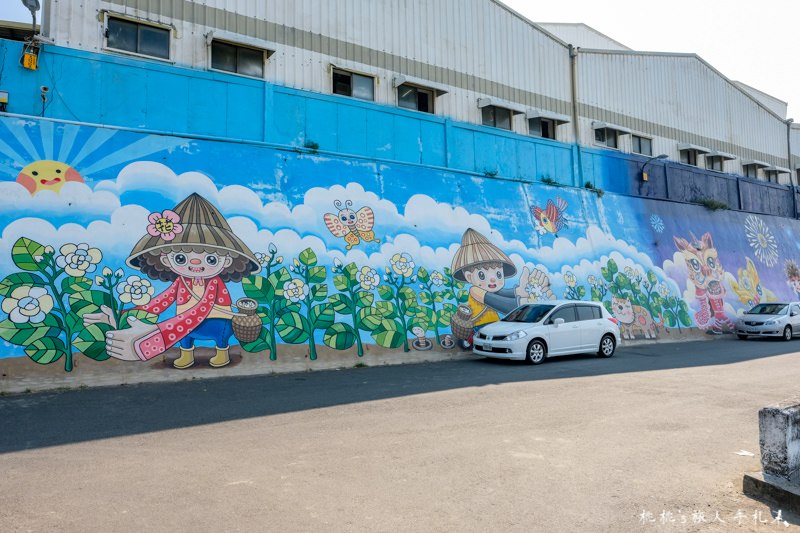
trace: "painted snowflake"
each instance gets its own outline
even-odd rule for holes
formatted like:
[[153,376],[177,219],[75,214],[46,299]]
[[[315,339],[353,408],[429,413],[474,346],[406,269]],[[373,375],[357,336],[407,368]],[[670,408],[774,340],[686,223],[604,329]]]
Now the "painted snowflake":
[[662,219],[657,215],[653,214],[650,218],[651,227],[658,233],[662,233],[664,229],[664,224]]
[[775,265],[778,260],[778,248],[776,239],[763,221],[758,217],[751,215],[746,218],[745,226],[746,236],[750,245],[754,250],[755,255],[761,262],[770,267]]

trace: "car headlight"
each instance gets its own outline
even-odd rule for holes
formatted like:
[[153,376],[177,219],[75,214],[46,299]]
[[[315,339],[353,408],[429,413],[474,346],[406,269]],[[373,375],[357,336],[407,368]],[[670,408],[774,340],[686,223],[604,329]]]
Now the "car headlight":
[[764,322],[764,325],[775,325],[777,324],[779,320],[777,319],[771,319]]
[[510,341],[514,341],[527,336],[527,335],[526,331],[522,330],[518,331],[510,334],[506,336],[506,340]]

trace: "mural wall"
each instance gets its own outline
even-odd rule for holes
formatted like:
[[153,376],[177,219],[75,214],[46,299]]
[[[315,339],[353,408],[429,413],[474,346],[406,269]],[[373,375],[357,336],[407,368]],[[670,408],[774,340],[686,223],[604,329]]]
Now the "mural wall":
[[[689,333],[728,334],[737,316],[755,303],[800,296],[800,253],[794,234],[797,221],[624,196],[552,183],[574,183],[574,176],[556,176],[547,183],[526,183],[402,163],[388,163],[247,144],[183,138],[53,122],[0,117],[0,335],[3,345],[0,358],[23,358],[33,373],[39,365],[52,365],[71,373],[78,359],[127,361],[131,365],[149,365],[155,356],[167,356],[171,370],[232,367],[231,346],[239,346],[244,356],[278,361],[290,345],[303,345],[312,361],[343,350],[368,358],[367,347],[398,352],[470,349],[473,328],[498,319],[523,302],[556,299],[599,300],[621,321],[624,339],[678,338]],[[612,179],[597,156],[592,170],[596,184]],[[196,346],[210,347],[213,356],[201,361],[194,354]]]

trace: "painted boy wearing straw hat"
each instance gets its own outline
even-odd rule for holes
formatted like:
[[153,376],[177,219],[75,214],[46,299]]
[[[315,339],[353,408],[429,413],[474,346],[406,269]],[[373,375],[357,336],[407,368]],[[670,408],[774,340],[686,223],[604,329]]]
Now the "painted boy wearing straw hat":
[[[175,344],[180,344],[180,356],[172,363],[176,368],[183,369],[194,365],[194,340],[212,340],[217,350],[209,362],[213,368],[229,365],[229,340],[233,333],[231,320],[235,315],[231,307],[232,301],[225,282],[237,282],[262,268],[255,256],[233,232],[219,211],[201,196],[193,193],[172,210],[150,214],[148,232],[135,246],[126,262],[131,267],[139,270],[152,279],[172,282],[169,288],[144,305],[135,308],[161,315],[176,302],[177,311],[175,316],[155,324],[142,322],[133,317],[128,317],[129,329],[109,330],[106,334],[106,351],[110,356],[123,360],[148,360],[162,353]],[[85,324],[102,322],[116,327],[111,310],[104,306],[99,313],[84,315]]]
[[508,256],[477,231],[470,228],[463,234],[461,246],[455,254],[451,267],[454,279],[471,284],[467,305],[469,309],[456,315],[467,314],[472,331],[457,332],[454,326],[453,331],[459,339],[462,348],[467,349],[471,347],[474,333],[481,325],[500,320],[500,313],[506,314],[520,305],[529,296],[525,289],[530,275],[528,269],[524,266],[519,283],[515,288],[505,288],[506,279],[515,275],[517,270]]

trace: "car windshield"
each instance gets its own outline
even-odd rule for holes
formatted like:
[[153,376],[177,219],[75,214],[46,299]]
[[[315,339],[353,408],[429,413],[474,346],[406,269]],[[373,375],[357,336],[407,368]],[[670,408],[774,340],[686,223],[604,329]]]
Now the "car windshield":
[[502,321],[511,322],[535,323],[540,321],[545,315],[555,307],[554,305],[526,305],[518,308],[509,313]]
[[757,305],[750,310],[747,314],[768,315],[776,315],[785,314],[788,307],[786,304],[768,303]]

